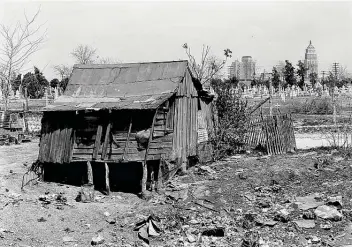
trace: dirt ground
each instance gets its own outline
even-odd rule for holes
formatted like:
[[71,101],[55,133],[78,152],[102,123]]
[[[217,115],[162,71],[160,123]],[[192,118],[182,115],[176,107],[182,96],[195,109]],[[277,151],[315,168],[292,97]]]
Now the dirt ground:
[[[250,154],[235,156],[220,162],[192,167],[187,175],[170,180],[159,193],[153,193],[148,200],[142,200],[134,194],[115,192],[108,196],[95,191],[95,202],[85,203],[74,201],[81,187],[44,182],[28,185],[21,190],[22,177],[38,154],[38,140],[30,143],[0,147],[0,246],[42,247],[71,246],[91,246],[92,238],[99,236],[103,239],[98,246],[147,246],[146,241],[150,240],[150,246],[295,246],[352,246],[352,228],[350,224],[352,215],[352,183],[351,179],[352,165],[349,154],[322,149],[272,157]],[[302,210],[299,205],[307,203],[329,204],[331,197],[341,196],[343,200],[329,206],[332,210],[337,206],[339,216],[331,219],[325,219],[315,216],[316,205],[307,210]],[[150,215],[154,215],[156,220],[149,224],[148,232],[134,231],[136,224],[144,220]],[[310,227],[299,225],[296,220],[301,220]],[[259,245],[250,245],[250,238]],[[138,237],[138,234],[145,237],[145,242]]]

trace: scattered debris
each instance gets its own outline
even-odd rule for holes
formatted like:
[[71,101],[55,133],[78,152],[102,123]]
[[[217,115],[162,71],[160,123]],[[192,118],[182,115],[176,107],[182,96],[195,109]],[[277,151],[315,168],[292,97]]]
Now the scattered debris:
[[342,203],[342,196],[336,196],[334,197],[329,197],[328,200],[327,205],[331,205],[337,207],[337,209],[340,209],[338,210],[342,209],[343,204]]
[[208,166],[203,165],[205,166],[200,166],[199,169],[200,172],[204,174],[205,173],[212,174],[216,173],[213,169]]
[[75,202],[81,202],[85,203],[90,202],[94,202],[95,197],[94,196],[95,193],[94,186],[93,184],[88,184],[81,186],[81,189],[78,194],[75,200],[77,201]]
[[191,234],[187,234],[187,238],[190,243],[192,243],[196,242],[196,238],[192,235]]
[[105,239],[100,235],[93,237],[91,243],[91,245],[96,245],[103,244],[105,241]]
[[115,224],[116,222],[116,218],[110,217],[109,217],[105,220],[110,224]]
[[259,247],[259,243],[260,237],[258,232],[256,231],[250,231],[246,232],[242,240],[242,243],[240,247]]
[[166,197],[172,200],[177,201],[183,201],[187,200],[188,196],[188,185],[186,184],[181,184],[169,181],[165,186],[166,188],[164,193]]
[[332,220],[336,221],[340,221],[342,219],[343,215],[339,212],[337,210],[335,207],[331,207],[326,205],[322,205],[317,208],[316,209],[314,212],[316,216],[320,218]]
[[157,217],[153,215],[150,215],[147,219],[143,220],[142,221],[137,223],[134,229],[136,231],[138,231],[138,237],[148,244],[149,244],[149,237],[156,237],[160,235],[161,229],[158,224],[160,223],[160,219]]
[[38,222],[46,222],[47,220],[43,217],[39,217],[41,218],[37,219]]
[[331,223],[327,221],[327,222],[320,224],[320,228],[326,230],[330,230],[332,228],[332,224]]
[[62,241],[66,243],[71,242],[77,242],[77,240],[76,240],[72,237],[68,236],[64,236],[62,240],[64,240]]
[[289,217],[290,213],[286,210],[288,209],[282,209],[280,210],[279,210],[275,216],[275,218],[273,218],[277,221],[281,221],[279,222],[287,223],[290,219],[290,215]]
[[215,228],[213,229],[209,229],[205,230],[202,232],[202,236],[206,236],[219,237],[224,237],[225,235],[225,229],[223,228]]
[[308,210],[308,211],[303,212],[303,219],[315,219],[315,215],[313,211],[312,210]]
[[307,229],[314,228],[315,226],[315,221],[313,220],[297,220],[293,221],[298,227]]
[[320,201],[318,201],[314,198],[316,198],[316,195],[307,195],[309,196],[301,197],[296,197],[296,201],[293,203],[293,207],[297,208],[304,211],[307,210],[316,208],[322,205],[324,205],[324,202]]

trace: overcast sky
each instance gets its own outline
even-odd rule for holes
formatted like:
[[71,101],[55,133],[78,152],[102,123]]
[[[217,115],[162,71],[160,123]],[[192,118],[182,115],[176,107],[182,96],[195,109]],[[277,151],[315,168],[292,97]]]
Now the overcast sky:
[[44,23],[47,30],[47,40],[40,51],[33,55],[27,67],[35,65],[42,69],[49,80],[55,77],[52,67],[57,64],[74,64],[73,58],[69,54],[78,44],[85,44],[95,47],[101,57],[111,57],[123,62],[177,60],[186,58],[181,44],[187,42],[196,56],[200,55],[202,44],[211,45],[213,54],[221,57],[225,48],[233,50],[233,60],[249,54],[257,61],[260,71],[264,69],[269,70],[280,60],[288,59],[296,65],[299,59],[304,59],[305,49],[311,40],[317,51],[319,63],[319,70],[329,70],[333,62],[338,62],[352,71],[352,2],[210,2],[98,2],[48,1],[38,2],[28,1],[26,2],[0,2],[0,22],[7,24],[23,19],[24,10],[29,15],[34,14],[40,5],[41,11],[38,20],[38,24]]

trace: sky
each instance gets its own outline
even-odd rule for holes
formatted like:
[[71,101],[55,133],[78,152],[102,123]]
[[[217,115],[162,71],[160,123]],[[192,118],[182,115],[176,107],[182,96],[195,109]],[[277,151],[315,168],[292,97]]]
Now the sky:
[[260,72],[264,70],[269,71],[281,60],[289,60],[295,65],[304,58],[305,49],[311,40],[317,52],[319,64],[319,71],[330,70],[332,62],[338,62],[352,72],[352,2],[291,2],[281,1],[277,2],[253,1],[240,2],[236,1],[215,2],[207,1],[188,1],[166,2],[148,1],[136,2],[110,1],[106,2],[96,1],[44,1],[40,2],[30,1],[0,1],[0,24],[11,25],[24,19],[24,11],[29,17],[41,8],[37,21],[38,25],[42,24],[47,29],[46,40],[39,51],[33,55],[23,69],[28,71],[33,65],[44,71],[44,75],[49,79],[58,77],[52,67],[61,64],[74,65],[74,59],[69,53],[81,43],[96,48],[99,57],[109,57],[122,62],[160,61],[187,59],[182,44],[187,43],[196,58],[200,57],[203,44],[211,46],[212,55],[223,57],[223,49],[231,48],[233,57],[227,62],[227,66],[234,60],[249,55],[255,59]]

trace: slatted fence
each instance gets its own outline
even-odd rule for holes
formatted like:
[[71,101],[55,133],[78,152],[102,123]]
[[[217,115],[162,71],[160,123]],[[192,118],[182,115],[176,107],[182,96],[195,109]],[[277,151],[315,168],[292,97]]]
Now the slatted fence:
[[248,131],[245,137],[245,143],[251,148],[256,148],[260,146],[266,150],[269,155],[282,154],[296,149],[296,143],[294,134],[294,130],[292,122],[291,115],[287,114],[282,115],[268,116],[257,116],[251,119],[248,126]]

